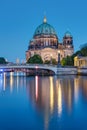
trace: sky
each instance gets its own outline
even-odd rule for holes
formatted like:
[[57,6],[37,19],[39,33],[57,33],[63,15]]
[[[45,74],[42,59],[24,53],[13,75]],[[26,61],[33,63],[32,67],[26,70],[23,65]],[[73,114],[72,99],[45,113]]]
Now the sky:
[[66,31],[70,31],[73,37],[74,50],[76,51],[79,50],[80,45],[87,43],[87,0],[0,0],[0,57],[5,57],[8,61],[12,62],[16,62],[16,59],[19,58],[21,63],[24,59],[25,61],[25,51],[27,50],[29,42],[32,38],[36,28],[39,25],[43,22],[44,15],[46,15],[48,23],[52,25],[55,29],[59,39],[59,41],[62,41],[63,36]]

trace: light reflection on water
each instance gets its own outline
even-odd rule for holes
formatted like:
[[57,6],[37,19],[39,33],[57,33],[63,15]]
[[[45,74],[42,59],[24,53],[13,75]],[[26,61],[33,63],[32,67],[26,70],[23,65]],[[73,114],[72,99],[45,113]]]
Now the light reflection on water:
[[[55,130],[59,129],[63,130],[64,129],[80,129],[86,129],[87,127],[85,121],[86,119],[87,121],[87,77],[75,76],[69,76],[71,77],[66,76],[62,76],[56,77],[57,76],[51,77],[53,76],[47,77],[37,77],[39,76],[31,77],[19,76],[19,74],[18,73],[16,77],[12,71],[9,76],[5,73],[4,74],[0,74],[0,107],[3,113],[2,107],[4,98],[6,97],[6,93],[8,93],[8,98],[10,94],[12,99],[8,99],[8,104],[9,105],[4,104],[8,111],[4,112],[7,114],[8,113],[11,118],[14,118],[14,114],[15,112],[16,114],[16,119],[20,112],[18,111],[20,107],[22,112],[20,118],[16,124],[12,124],[11,128],[13,128],[18,129],[16,128],[23,129],[28,128],[42,130],[46,130],[55,129]],[[2,126],[4,125],[0,126],[4,130],[8,126],[9,129],[11,124],[7,123],[4,127]],[[11,108],[13,104],[14,113],[10,113],[10,112],[7,107]],[[4,96],[2,96],[3,91],[5,91],[5,92]],[[4,119],[2,119],[2,124],[5,124],[4,123]],[[24,122],[24,118],[26,118],[26,122]],[[22,126],[18,125],[22,122]],[[6,115],[2,116],[2,118],[6,116]],[[19,107],[19,105],[20,101],[21,103]],[[5,102],[3,103],[7,102],[7,99]],[[14,106],[13,103],[13,101],[14,102]]]
[[60,79],[58,80],[57,81],[57,86],[56,84],[58,96],[58,115],[60,116],[62,112],[62,92],[61,83]]
[[52,99],[54,99],[54,95],[53,82],[53,77],[50,77],[50,105],[51,113],[53,113],[54,100]]

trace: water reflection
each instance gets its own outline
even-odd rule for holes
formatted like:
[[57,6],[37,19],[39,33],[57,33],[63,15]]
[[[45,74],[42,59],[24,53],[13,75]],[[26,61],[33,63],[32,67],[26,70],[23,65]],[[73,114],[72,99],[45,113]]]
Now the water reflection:
[[79,98],[79,78],[76,77],[74,80],[74,93],[75,97],[74,95],[75,99],[76,104],[77,103]]
[[26,77],[25,76],[21,76],[20,77],[19,72],[15,73],[13,72],[9,72],[11,73],[6,73],[0,74],[0,89],[4,91],[6,91],[8,88],[11,94],[15,89],[16,87],[16,90],[18,93],[19,89],[23,88],[21,87],[26,87]]
[[3,76],[4,75],[0,74],[0,91],[2,91],[3,87]]
[[54,102],[54,94],[53,81],[53,77],[48,78],[50,79],[50,108],[51,114],[53,112]]
[[36,97],[36,102],[38,99],[38,76],[36,76],[35,79],[35,85]]
[[60,77],[51,77],[53,76],[47,77],[40,77],[36,76],[32,78],[20,77],[17,73],[17,76],[14,76],[14,74],[12,71],[9,75],[9,77],[6,73],[2,74],[4,75],[0,74],[0,90],[6,91],[6,87],[10,86],[10,93],[11,91],[11,94],[16,87],[17,93],[19,89],[20,89],[24,86],[26,86],[27,91],[29,99],[31,99],[32,102],[35,103],[36,107],[41,110],[44,111],[50,111],[51,115],[56,107],[59,115],[61,115],[63,108],[62,108],[64,103],[66,107],[70,112],[73,107],[73,103],[78,101],[82,94],[82,98],[83,98],[87,99],[87,88],[86,86],[87,82],[87,78],[85,77],[70,76],[70,78],[62,76]]
[[79,100],[80,102],[84,100],[84,98],[87,103],[87,77],[71,76],[68,79],[68,76],[64,76],[56,77],[57,76],[51,77],[53,76],[47,77],[37,77],[39,76],[31,77],[20,77],[17,73],[17,76],[14,76],[13,73],[10,73],[8,77],[6,73],[2,74],[4,75],[0,75],[0,93],[3,91],[7,91],[9,88],[9,90],[11,94],[16,90],[17,93],[24,89],[26,89],[27,99],[28,97],[28,102],[31,103],[36,112],[40,113],[43,117],[44,123],[44,129],[48,129],[50,126],[51,119],[56,118],[54,117],[61,119],[64,114],[64,113],[68,113],[70,115],[78,104]]
[[61,80],[59,78],[56,82],[57,91],[58,99],[57,97],[58,102],[57,100],[58,104],[57,102],[58,110],[58,114],[60,117],[62,110],[62,91]]
[[[48,77],[50,78],[45,77],[41,78],[36,76],[35,78],[35,87],[34,85],[34,80],[30,80],[28,85],[28,82],[27,85],[27,89],[29,98],[33,103],[35,107],[36,105],[36,109],[41,112],[44,113],[44,120],[45,128],[47,129],[49,126],[49,122],[51,114],[53,116],[54,113],[60,117],[62,116],[64,111],[66,110],[69,114],[72,113],[74,105],[74,103],[78,102],[79,96],[80,98],[80,93],[82,93],[83,97],[87,99],[87,88],[86,83],[87,85],[87,79],[84,77],[70,76],[70,78],[62,76],[60,77]],[[34,90],[34,86],[35,88]]]
[[19,85],[19,80],[18,71],[17,73],[17,91],[18,93]]
[[30,97],[32,101],[37,104],[38,109],[40,109],[44,111],[47,110],[51,112],[49,113],[53,113],[54,109],[57,108],[59,116],[62,112],[62,105],[64,101],[66,105],[69,110],[72,108],[73,99],[74,93],[74,78],[72,78],[68,80],[68,78],[63,79],[61,78],[51,77],[47,78],[43,77],[45,78],[41,78],[37,76],[35,78],[35,87],[34,85],[34,81],[32,80],[28,82],[30,83],[27,83],[27,90],[29,93],[29,99]]
[[11,72],[10,75],[10,91],[12,94],[13,88],[13,72]]

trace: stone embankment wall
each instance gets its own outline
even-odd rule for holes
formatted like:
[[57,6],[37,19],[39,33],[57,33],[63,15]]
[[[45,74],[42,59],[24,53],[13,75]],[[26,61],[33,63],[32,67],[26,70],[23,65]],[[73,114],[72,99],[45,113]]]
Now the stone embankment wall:
[[57,68],[57,70],[55,74],[58,75],[87,75],[87,67],[77,67],[79,68],[75,67],[61,67]]
[[56,75],[76,75],[77,73],[77,68],[73,67],[61,67],[57,68],[57,70]]
[[78,75],[87,75],[87,67],[79,67],[78,70]]

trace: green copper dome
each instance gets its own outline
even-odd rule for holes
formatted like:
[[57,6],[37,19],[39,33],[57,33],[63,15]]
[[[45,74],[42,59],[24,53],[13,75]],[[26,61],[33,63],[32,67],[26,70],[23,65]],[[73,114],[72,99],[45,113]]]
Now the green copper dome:
[[42,35],[56,35],[57,37],[57,35],[54,28],[49,24],[48,25],[47,21],[45,16],[43,23],[37,27],[35,31],[34,36],[40,35],[44,34]]
[[65,37],[72,37],[71,33],[68,31],[67,31],[64,36]]

